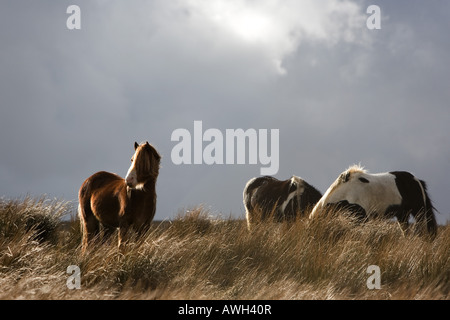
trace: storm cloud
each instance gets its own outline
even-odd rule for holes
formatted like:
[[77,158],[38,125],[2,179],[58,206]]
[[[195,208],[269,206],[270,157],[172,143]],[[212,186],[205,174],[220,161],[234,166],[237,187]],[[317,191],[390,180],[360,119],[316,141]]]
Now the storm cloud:
[[[214,214],[243,217],[242,191],[248,179],[260,175],[260,165],[175,165],[171,160],[171,152],[176,143],[171,140],[172,131],[182,128],[193,132],[195,121],[202,121],[204,130],[214,127],[225,133],[226,129],[279,129],[279,170],[275,177],[284,179],[297,174],[324,192],[342,171],[354,163],[360,163],[373,173],[397,170],[410,171],[428,183],[431,197],[438,212],[438,222],[445,223],[450,217],[449,191],[450,141],[448,126],[450,119],[450,57],[448,3],[412,1],[249,1],[191,0],[157,1],[21,1],[0,3],[0,151],[0,195],[7,197],[44,194],[76,201],[78,189],[84,180],[96,171],[105,170],[124,176],[129,166],[134,142],[149,141],[162,153],[162,166],[157,184],[158,201],[156,219],[171,219],[182,209],[202,204]],[[69,30],[66,26],[67,6],[77,4],[81,10],[81,30]],[[366,27],[367,7],[373,4],[381,7],[381,30],[370,30]]]

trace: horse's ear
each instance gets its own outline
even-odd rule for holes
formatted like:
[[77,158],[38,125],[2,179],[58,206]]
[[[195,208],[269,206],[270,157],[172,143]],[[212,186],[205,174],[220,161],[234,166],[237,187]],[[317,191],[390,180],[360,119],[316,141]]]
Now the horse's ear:
[[352,173],[348,172],[346,172],[342,173],[339,177],[339,181],[340,179],[341,183],[345,183],[349,181],[350,175]]
[[149,142],[147,141],[146,140],[146,145],[150,146],[149,145]]
[[135,151],[138,147],[140,145],[136,142],[135,141],[134,145]]

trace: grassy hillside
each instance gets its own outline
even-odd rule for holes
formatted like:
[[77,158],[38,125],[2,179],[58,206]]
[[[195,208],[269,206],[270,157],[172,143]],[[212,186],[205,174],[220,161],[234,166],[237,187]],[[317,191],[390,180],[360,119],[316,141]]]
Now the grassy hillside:
[[[73,211],[73,207],[64,202],[29,198],[19,201],[1,200],[0,205],[0,299],[261,299],[450,299],[450,225],[440,226],[437,238],[432,241],[411,233],[403,236],[397,224],[387,221],[375,221],[362,225],[345,217],[325,217],[312,221],[300,220],[293,225],[266,223],[248,232],[245,221],[228,218],[213,219],[201,208],[182,213],[171,222],[157,223],[140,239],[133,238],[123,254],[118,251],[116,236],[105,243],[92,246],[84,257],[80,253],[81,236],[77,219],[62,224],[60,217]],[[66,282],[69,276],[65,271],[69,265],[79,266],[81,273],[81,289],[67,289]],[[371,274],[366,272],[369,265],[378,265],[381,272],[381,289],[368,289],[366,283]]]

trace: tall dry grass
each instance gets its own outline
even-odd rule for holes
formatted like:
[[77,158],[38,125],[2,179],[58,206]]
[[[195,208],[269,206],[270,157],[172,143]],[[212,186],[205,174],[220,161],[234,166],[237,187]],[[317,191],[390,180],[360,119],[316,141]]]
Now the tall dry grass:
[[[334,216],[326,215],[312,221],[306,219],[290,224],[268,223],[255,225],[249,233],[245,221],[228,218],[212,218],[207,211],[200,208],[184,212],[172,221],[154,224],[150,230],[140,238],[132,237],[123,252],[118,252],[116,235],[104,243],[99,241],[89,248],[85,256],[80,253],[81,236],[76,216],[69,222],[62,223],[59,218],[62,214],[73,211],[70,205],[56,201],[26,199],[22,201],[3,200],[0,205],[0,299],[449,299],[450,285],[450,225],[440,226],[437,238],[433,241],[411,232],[404,237],[397,224],[389,221],[373,221],[363,224],[342,215]],[[78,265],[81,271],[81,289],[68,290],[66,283],[69,276],[66,272],[68,265]],[[366,272],[369,265],[379,265],[381,272],[381,289],[368,289],[366,282],[370,275]],[[44,218],[31,220],[26,216],[41,213]],[[54,221],[56,217],[57,225],[50,223],[44,226],[38,222],[44,220]],[[48,231],[48,237],[42,237],[43,232]]]

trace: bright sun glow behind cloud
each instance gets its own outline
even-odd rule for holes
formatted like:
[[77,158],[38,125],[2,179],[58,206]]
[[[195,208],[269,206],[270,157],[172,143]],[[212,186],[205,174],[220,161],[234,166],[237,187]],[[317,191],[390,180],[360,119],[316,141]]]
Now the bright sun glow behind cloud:
[[267,38],[268,34],[273,27],[273,26],[269,18],[261,13],[253,12],[246,10],[247,11],[240,12],[218,19],[218,22],[222,21],[229,29],[232,32],[243,40],[245,41],[252,42],[265,41],[263,40]]
[[332,45],[342,41],[352,42],[359,37],[354,35],[364,29],[364,11],[357,4],[345,0],[341,1],[333,0],[322,2],[307,0],[284,1],[266,0],[250,1],[210,0],[206,1],[190,0],[180,0],[180,4],[187,7],[189,11],[193,12],[205,22],[209,21],[219,37],[226,35],[240,41],[245,45],[257,47],[266,56],[277,73],[283,74],[287,72],[281,65],[285,57],[295,51],[303,40],[308,39],[321,41]]

